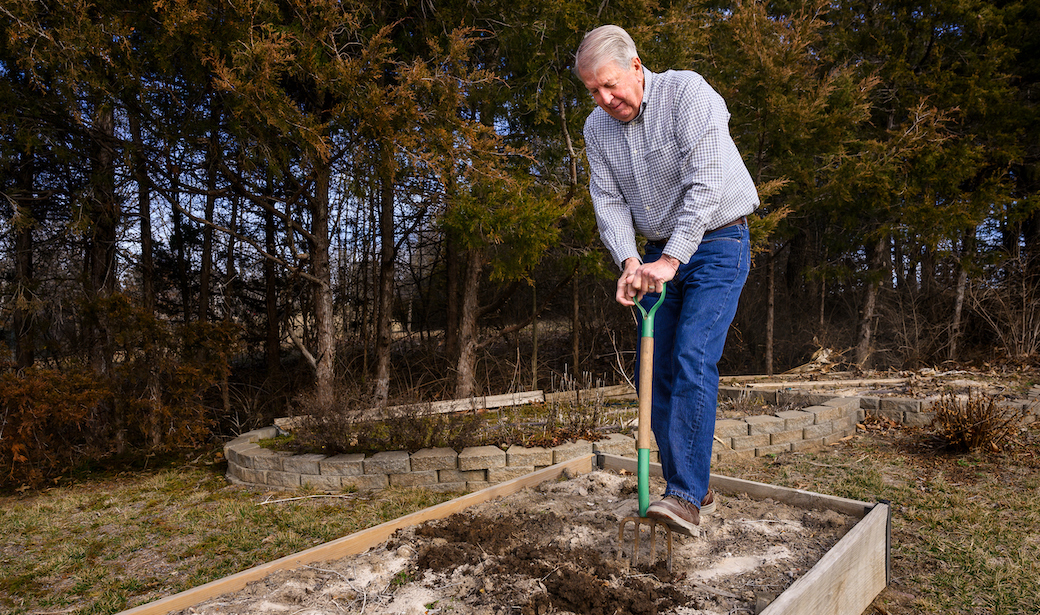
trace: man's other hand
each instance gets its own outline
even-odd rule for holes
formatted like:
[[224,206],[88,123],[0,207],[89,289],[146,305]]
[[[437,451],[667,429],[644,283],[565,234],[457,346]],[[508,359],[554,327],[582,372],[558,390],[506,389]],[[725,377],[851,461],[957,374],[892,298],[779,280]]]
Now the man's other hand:
[[659,259],[651,263],[641,264],[637,258],[628,258],[624,264],[624,270],[619,279],[617,285],[616,299],[618,303],[627,306],[632,306],[646,294],[660,292],[664,284],[673,279],[680,263],[673,257],[665,254]]

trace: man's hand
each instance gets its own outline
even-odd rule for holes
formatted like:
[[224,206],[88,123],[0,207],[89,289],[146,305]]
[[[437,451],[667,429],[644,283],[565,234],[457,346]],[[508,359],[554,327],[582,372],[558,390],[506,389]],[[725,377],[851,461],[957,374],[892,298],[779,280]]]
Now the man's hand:
[[646,294],[660,292],[664,283],[672,280],[680,264],[678,260],[664,253],[659,260],[642,265],[637,258],[626,259],[623,272],[618,281],[617,286],[616,299],[618,303],[627,306],[632,306]]

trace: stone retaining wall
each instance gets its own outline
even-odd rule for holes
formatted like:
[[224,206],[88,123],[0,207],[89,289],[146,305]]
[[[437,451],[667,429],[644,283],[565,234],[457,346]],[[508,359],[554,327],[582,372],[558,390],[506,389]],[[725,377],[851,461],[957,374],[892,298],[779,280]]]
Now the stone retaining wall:
[[[512,446],[506,450],[493,446],[470,447],[458,452],[449,448],[424,449],[411,454],[404,451],[388,451],[369,456],[358,454],[328,456],[315,454],[293,455],[260,447],[257,442],[277,436],[281,430],[273,426],[248,432],[227,443],[223,449],[228,465],[227,477],[234,483],[289,489],[304,488],[332,492],[345,489],[376,490],[391,486],[418,487],[444,491],[475,491],[591,452],[635,457],[635,439],[630,434],[612,434],[597,442],[581,441],[550,448]],[[818,449],[852,435],[870,404],[878,405],[877,399],[853,397],[835,398],[817,394],[800,396],[811,405],[802,409],[736,419],[723,419],[716,422],[713,455],[716,461],[737,458],[749,458],[785,452]],[[720,397],[735,398],[749,395],[748,390],[740,387],[721,387]],[[769,403],[777,403],[777,392],[753,391],[752,395]],[[925,413],[918,405],[914,410],[900,409],[903,421],[911,413]],[[651,461],[659,461],[656,446],[652,444]],[[881,399],[881,408],[885,409],[886,399]]]
[[[260,447],[257,442],[281,434],[280,428],[273,426],[248,432],[225,444],[224,453],[228,463],[228,479],[235,483],[287,489],[304,488],[333,492],[345,489],[376,490],[391,486],[418,487],[444,491],[475,491],[591,452],[636,457],[636,447],[633,435],[613,434],[597,442],[580,441],[550,448],[512,446],[506,450],[493,446],[470,447],[458,452],[449,448],[424,449],[412,454],[402,451],[388,451],[369,456],[354,454],[330,456],[311,454],[293,455]],[[770,404],[795,398],[809,405],[805,408],[743,418],[716,420],[713,460],[718,461],[818,449],[854,434],[857,426],[868,415],[878,415],[906,425],[928,426],[934,417],[931,400],[866,396],[836,397],[814,392],[750,390],[742,387],[720,387],[720,398],[736,399],[752,396]],[[999,402],[1010,409],[1037,407],[1033,400]],[[659,462],[656,445],[652,443],[650,459]],[[1027,423],[1037,419],[1035,413],[1026,416]]]

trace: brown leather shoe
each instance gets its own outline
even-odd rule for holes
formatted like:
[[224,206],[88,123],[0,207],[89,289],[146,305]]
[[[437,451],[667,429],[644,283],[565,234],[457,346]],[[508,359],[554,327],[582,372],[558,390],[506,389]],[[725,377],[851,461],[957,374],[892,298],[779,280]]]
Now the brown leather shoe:
[[696,506],[680,498],[673,496],[669,496],[650,505],[646,513],[646,517],[664,521],[676,531],[693,536],[699,535],[700,512]]
[[709,489],[701,504],[699,512],[701,516],[713,514],[716,508],[715,501],[715,495],[713,490]]

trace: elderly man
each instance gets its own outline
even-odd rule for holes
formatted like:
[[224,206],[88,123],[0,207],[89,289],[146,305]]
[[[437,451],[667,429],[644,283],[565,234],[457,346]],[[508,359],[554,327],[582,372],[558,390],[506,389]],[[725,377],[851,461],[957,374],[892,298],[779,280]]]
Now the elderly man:
[[[749,268],[749,234],[746,217],[759,206],[757,191],[729,133],[727,104],[698,73],[687,71],[652,72],[643,67],[631,37],[620,27],[607,25],[587,33],[575,56],[575,72],[599,106],[586,119],[584,133],[591,175],[590,188],[602,240],[621,269],[615,300],[628,307],[641,300],[648,309],[657,301],[662,284],[668,283],[664,301],[656,313],[652,421],[667,486],[662,500],[650,504],[646,516],[664,520],[676,530],[696,535],[701,515],[714,511],[714,495],[708,488],[718,389],[718,364]],[[636,233],[647,239],[642,259],[637,248]]]

